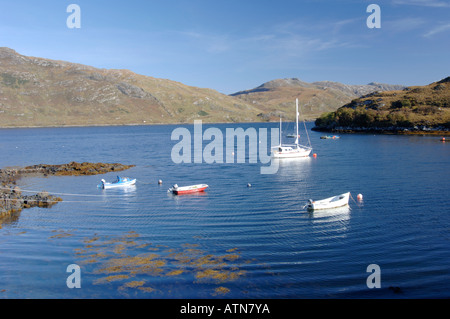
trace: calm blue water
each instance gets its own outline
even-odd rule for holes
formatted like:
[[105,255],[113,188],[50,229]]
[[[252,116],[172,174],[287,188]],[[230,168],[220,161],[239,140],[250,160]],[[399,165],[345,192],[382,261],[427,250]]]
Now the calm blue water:
[[[320,140],[321,133],[309,131],[316,158],[293,161],[281,161],[277,175],[260,175],[261,163],[173,164],[170,152],[177,141],[170,141],[171,132],[179,126],[153,126],[20,129],[0,129],[0,167],[29,165],[42,163],[57,164],[72,162],[118,162],[137,166],[120,174],[138,179],[136,187],[128,190],[101,190],[96,187],[101,178],[113,181],[115,173],[100,176],[29,178],[18,181],[24,191],[45,191],[60,195],[64,201],[48,209],[38,208],[24,209],[14,221],[3,224],[0,230],[0,298],[450,298],[450,200],[448,196],[450,173],[450,144],[440,143],[438,137],[423,136],[343,135],[339,140]],[[350,209],[308,213],[302,207],[309,198],[319,199],[351,191]],[[181,186],[206,182],[210,187],[203,195],[173,196],[166,191],[174,182]],[[381,270],[381,288],[368,289],[366,282],[369,264],[378,264]],[[78,264],[81,270],[81,288],[69,289],[66,284],[69,264]],[[277,127],[273,124],[225,124],[204,126],[225,129],[231,127]],[[362,203],[354,201],[359,192],[365,197]],[[401,287],[397,293],[388,287]]]

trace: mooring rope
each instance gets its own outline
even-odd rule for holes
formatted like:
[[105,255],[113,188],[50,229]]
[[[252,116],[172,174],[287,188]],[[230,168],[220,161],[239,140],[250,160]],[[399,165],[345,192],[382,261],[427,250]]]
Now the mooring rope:
[[351,194],[350,192],[350,198],[356,203],[354,204],[358,204],[354,199]]
[[[44,191],[49,193],[49,195],[60,195],[71,196],[90,197],[106,197],[104,196],[111,197],[123,197],[123,195],[107,195],[101,194],[103,195],[86,194],[82,194],[66,193],[59,193],[47,191]],[[39,193],[44,192],[41,190],[42,191],[33,190],[21,189],[19,186],[20,190],[20,192]],[[6,187],[0,187],[0,189],[8,190],[12,191],[13,189]]]
[[147,185],[154,184],[154,183],[147,182],[137,181],[136,182],[136,183],[143,184]]
[[[107,200],[101,201],[78,201],[54,200],[36,199],[24,199],[24,201],[29,202],[36,202],[55,203],[64,203],[62,202],[69,203],[105,203],[106,201]],[[9,198],[0,198],[0,202],[3,201],[16,201],[19,199]]]

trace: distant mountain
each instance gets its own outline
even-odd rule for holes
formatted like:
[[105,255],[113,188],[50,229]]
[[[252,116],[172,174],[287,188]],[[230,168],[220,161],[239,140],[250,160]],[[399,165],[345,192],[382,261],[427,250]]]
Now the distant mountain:
[[370,83],[366,85],[348,85],[336,82],[325,81],[309,83],[300,80],[296,78],[288,78],[284,79],[278,79],[267,82],[253,89],[237,92],[230,95],[237,97],[263,110],[263,113],[259,116],[265,119],[274,120],[281,115],[291,120],[295,118],[295,112],[293,107],[295,98],[299,98],[302,114],[305,119],[314,119],[326,112],[334,111],[341,106],[349,102],[353,99],[376,91],[381,91],[406,88],[405,86],[374,83]]
[[413,86],[400,90],[371,93],[354,100],[335,111],[323,115],[316,120],[314,130],[333,131],[364,131],[397,132],[409,133],[414,132],[436,132],[441,133],[450,131],[450,76],[440,81],[424,86]]
[[0,127],[92,125],[119,125],[169,123],[192,123],[196,118],[208,122],[249,122],[278,121],[280,115],[289,120],[295,120],[295,98],[299,98],[303,117],[307,119],[315,119],[323,113],[333,111],[355,98],[372,92],[404,87],[373,83],[366,85],[349,85],[333,82],[320,82],[308,83],[295,79],[278,79],[265,83],[254,89],[226,95],[211,89],[194,87],[170,80],[156,78],[137,74],[127,70],[101,69],[79,64],[42,58],[24,56],[9,48],[0,48]]
[[249,122],[262,120],[256,115],[261,112],[258,108],[244,101],[220,93],[211,89],[192,87],[174,81],[139,75],[127,70],[107,70],[74,63],[24,56],[8,48],[0,48],[0,127],[35,126],[95,125],[149,124],[154,123],[191,123],[196,119],[201,119],[205,122]]

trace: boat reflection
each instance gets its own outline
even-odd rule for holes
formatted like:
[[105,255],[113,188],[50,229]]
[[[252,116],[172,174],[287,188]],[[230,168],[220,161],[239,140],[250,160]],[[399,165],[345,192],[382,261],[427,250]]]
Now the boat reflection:
[[196,192],[184,194],[178,195],[171,192],[167,192],[168,197],[175,198],[187,198],[207,196],[207,192],[203,191],[201,192]]
[[313,159],[309,156],[305,156],[307,157],[288,158],[274,158],[271,160],[275,160],[279,162],[280,167],[287,167],[288,165],[297,164],[302,164],[310,162]]
[[136,193],[136,189],[137,189],[136,185],[130,185],[130,186],[118,188],[108,189],[103,189],[101,190],[103,199],[106,200],[109,198],[116,198],[120,195],[120,198],[128,201],[129,199],[133,198]]
[[179,204],[183,202],[185,203],[193,201],[197,203],[197,204],[204,201],[208,196],[208,192],[198,192],[179,195],[178,195],[171,192],[167,192],[167,197],[171,198],[177,204]]
[[278,172],[277,176],[283,176],[281,177],[296,175],[301,175],[304,177],[310,173],[310,169],[312,161],[312,157],[301,157],[297,158],[275,158],[271,160],[276,162],[271,165],[278,165]]
[[307,211],[307,212],[312,220],[319,221],[345,221],[350,219],[351,207],[348,205],[340,207],[328,209],[324,209],[311,211]]

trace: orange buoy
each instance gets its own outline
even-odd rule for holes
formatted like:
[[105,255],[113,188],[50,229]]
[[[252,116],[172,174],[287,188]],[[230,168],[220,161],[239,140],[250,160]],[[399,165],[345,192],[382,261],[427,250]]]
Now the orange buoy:
[[443,138],[442,136],[441,141],[445,142],[446,140],[444,136]]
[[363,197],[363,195],[362,194],[358,194],[357,197],[358,201],[362,201]]
[[317,156],[316,152],[315,154],[314,152],[313,157],[316,158]]

